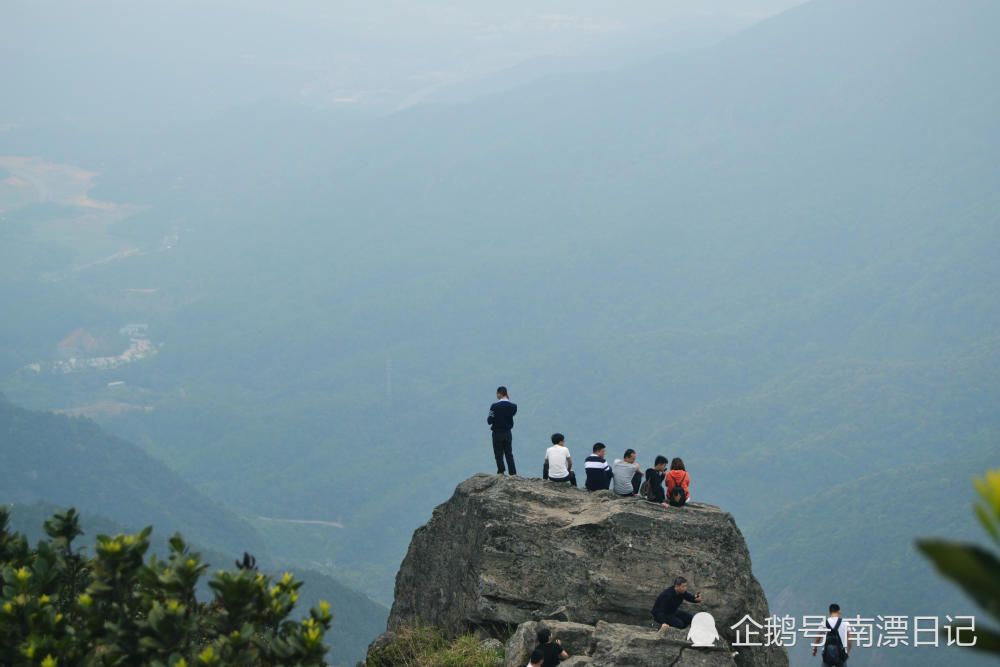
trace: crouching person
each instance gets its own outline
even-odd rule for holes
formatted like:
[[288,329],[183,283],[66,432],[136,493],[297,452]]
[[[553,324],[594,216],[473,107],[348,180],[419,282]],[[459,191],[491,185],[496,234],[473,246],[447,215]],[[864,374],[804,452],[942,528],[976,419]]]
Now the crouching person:
[[668,627],[685,628],[689,626],[693,615],[679,608],[683,602],[700,603],[701,595],[693,595],[687,591],[688,586],[687,579],[678,575],[673,582],[673,586],[664,590],[658,597],[652,610],[652,615],[656,622],[660,624],[660,630]]
[[544,627],[538,631],[537,636],[538,644],[537,649],[541,649],[543,656],[542,667],[555,667],[562,661],[569,657],[567,652],[562,648],[560,640],[551,636],[551,630]]

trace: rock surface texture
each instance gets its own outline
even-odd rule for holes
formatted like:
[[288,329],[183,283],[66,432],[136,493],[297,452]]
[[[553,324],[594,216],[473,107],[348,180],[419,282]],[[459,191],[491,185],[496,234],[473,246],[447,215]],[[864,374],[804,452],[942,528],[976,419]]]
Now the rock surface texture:
[[[507,641],[507,665],[525,665],[538,620],[546,622],[573,658],[567,665],[788,665],[787,654],[780,647],[742,647],[734,659],[729,644],[737,639],[731,627],[748,616],[762,625],[769,614],[764,592],[752,573],[749,554],[742,536],[731,516],[710,505],[693,503],[683,508],[667,508],[638,499],[621,499],[608,492],[594,492],[536,479],[479,474],[461,483],[448,501],[436,508],[430,521],[416,531],[396,578],[395,599],[388,621],[389,632],[403,625],[429,624],[455,631],[477,630]],[[690,591],[702,594],[702,604],[685,603],[683,609],[711,612],[722,637],[718,650],[692,648],[686,640],[687,630],[656,630],[650,612],[657,596],[678,575],[688,578]]]
[[737,664],[728,643],[723,641],[713,648],[695,648],[686,640],[687,630],[673,629],[658,631],[649,626],[643,627],[633,625],[598,622],[594,625],[557,621],[522,622],[505,646],[505,667],[522,667],[527,664],[531,650],[535,647],[538,630],[544,626],[552,631],[552,637],[559,639],[569,656],[559,667],[571,667],[575,665],[614,666],[649,666],[680,665],[687,667],[731,667]]

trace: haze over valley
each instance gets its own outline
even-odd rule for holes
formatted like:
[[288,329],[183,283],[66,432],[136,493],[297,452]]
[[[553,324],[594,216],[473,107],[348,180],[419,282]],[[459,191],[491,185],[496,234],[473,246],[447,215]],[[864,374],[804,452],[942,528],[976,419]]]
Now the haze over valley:
[[[270,568],[305,569],[349,590],[368,628],[384,623],[398,568],[414,530],[471,474],[494,471],[486,412],[500,383],[519,406],[512,440],[520,474],[537,478],[551,432],[560,431],[577,461],[599,440],[613,459],[632,446],[645,469],[657,454],[685,459],[695,498],[734,514],[774,614],[816,614],[834,599],[852,614],[971,615],[981,612],[912,548],[915,537],[983,538],[971,509],[973,477],[996,465],[1000,442],[1000,170],[999,5],[989,0],[845,0],[640,3],[519,3],[490,8],[456,3],[377,3],[354,12],[315,3],[132,4],[90,1],[67,5],[12,2],[0,9],[0,54],[17,68],[0,68],[0,373],[1,450],[1,503],[75,505],[99,522],[184,535],[222,554],[252,551]],[[951,646],[939,649],[869,649],[864,664],[979,664]],[[823,529],[836,510],[836,558]],[[373,633],[341,656],[351,665]],[[168,512],[150,496],[174,498]]]

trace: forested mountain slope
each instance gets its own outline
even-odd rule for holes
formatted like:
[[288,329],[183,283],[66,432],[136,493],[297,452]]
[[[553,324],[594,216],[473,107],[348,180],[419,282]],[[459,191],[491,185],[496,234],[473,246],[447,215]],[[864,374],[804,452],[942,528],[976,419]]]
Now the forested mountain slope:
[[[198,490],[250,515],[342,522],[343,530],[261,525],[276,556],[308,559],[319,553],[384,601],[411,532],[462,478],[493,467],[484,414],[497,384],[507,384],[519,406],[513,445],[523,473],[538,475],[549,434],[559,430],[578,459],[599,439],[614,457],[632,445],[646,464],[658,453],[690,459],[695,494],[734,513],[754,550],[770,513],[809,500],[856,475],[878,475],[908,494],[899,466],[951,457],[977,462],[996,450],[1000,313],[1000,223],[995,157],[1000,151],[1000,47],[995,37],[1000,7],[992,2],[817,0],[763,23],[709,50],[668,56],[618,72],[557,78],[465,104],[420,107],[382,119],[357,119],[280,105],[247,105],[205,123],[101,144],[37,131],[0,137],[4,151],[44,144],[54,160],[80,160],[102,173],[92,197],[147,207],[113,226],[111,234],[144,249],[178,237],[168,250],[131,255],[42,285],[42,271],[4,283],[0,303],[6,312],[28,299],[21,325],[4,332],[5,392],[31,407],[72,408],[106,398],[153,408],[102,417],[102,424],[170,462]],[[116,371],[125,388],[108,388],[106,376],[19,373],[73,330],[106,322],[144,321],[163,346],[156,357]],[[881,488],[860,484],[856,501],[870,509],[888,501]],[[787,555],[813,574],[828,567],[810,560],[814,544]],[[752,494],[757,475],[768,477],[769,498]],[[852,545],[870,539],[860,528],[844,537]],[[831,470],[814,484],[812,471]]]
[[[327,576],[310,570],[295,568],[294,573],[297,580],[304,582],[300,599],[296,605],[296,618],[308,618],[308,611],[322,600],[330,603],[335,620],[324,638],[331,647],[326,660],[332,665],[352,666],[365,654],[369,638],[383,631],[388,610]],[[11,508],[11,529],[25,535],[32,545],[45,536],[42,526],[60,507],[41,502],[29,505],[15,502]],[[76,546],[91,552],[97,534],[111,535],[136,533],[139,529],[90,513],[84,513],[80,516],[84,535],[78,539]],[[227,554],[189,542],[192,550],[200,553],[212,570],[233,568],[233,554]],[[159,530],[155,526],[150,538],[150,552],[163,559],[169,553],[168,539],[172,536]],[[212,600],[213,594],[204,580],[198,593],[200,601]],[[281,572],[265,559],[257,562],[258,569],[272,574]]]

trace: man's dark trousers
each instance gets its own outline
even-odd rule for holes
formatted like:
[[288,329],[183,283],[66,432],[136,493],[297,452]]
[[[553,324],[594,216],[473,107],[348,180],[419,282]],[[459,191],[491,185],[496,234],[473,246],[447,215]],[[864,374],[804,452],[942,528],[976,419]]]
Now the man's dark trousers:
[[637,495],[641,486],[643,475],[637,471],[632,478],[632,482],[633,494]]
[[510,475],[516,475],[516,469],[512,452],[512,431],[492,431],[493,448],[497,466],[497,473],[502,475],[505,471],[504,460],[505,458]]
[[685,628],[689,626],[693,617],[692,614],[680,609],[678,609],[672,614],[666,616],[666,623],[673,628]]

